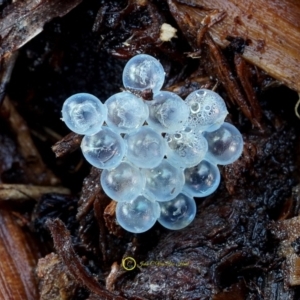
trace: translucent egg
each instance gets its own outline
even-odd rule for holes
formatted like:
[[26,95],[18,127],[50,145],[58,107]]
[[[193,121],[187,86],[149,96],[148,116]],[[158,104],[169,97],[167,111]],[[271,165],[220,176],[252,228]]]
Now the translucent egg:
[[90,136],[84,136],[81,144],[81,148],[84,156],[89,163],[94,166],[98,168],[104,169],[113,168],[119,165],[121,161],[125,154],[126,146],[123,140],[120,135],[114,132],[110,129],[106,127],[102,127],[102,128],[97,134]]
[[219,128],[224,121],[228,113],[224,100],[216,93],[210,90],[205,89],[201,89],[191,93],[186,99],[186,103],[190,108],[190,114],[188,122],[189,126],[194,127],[198,131],[213,131]]
[[106,194],[112,199],[116,201],[129,201],[134,199],[138,197],[143,189],[145,185],[145,178],[140,170],[134,166],[126,162],[121,162],[116,168],[108,170],[103,170],[100,181],[103,189]]
[[153,57],[149,55],[144,54],[140,54],[133,57],[127,62],[123,71],[123,83],[125,88],[131,90],[139,90],[152,89],[154,94],[160,90],[163,85],[165,77],[165,73],[163,67],[158,60]]
[[218,188],[220,181],[220,173],[218,167],[203,159],[198,165],[192,168],[188,168],[184,170],[185,179],[185,183],[183,191],[190,195],[194,197],[203,197],[207,196],[211,194]]
[[106,119],[107,115],[107,110],[105,106],[101,102],[99,99],[92,95],[87,93],[78,93],[70,97],[64,102],[62,110],[62,119],[65,123],[69,129],[78,134],[91,135],[96,133],[100,130],[103,123]]
[[146,184],[145,188],[144,193],[146,197],[155,201],[167,201],[175,198],[181,191],[183,187],[184,183],[184,179],[183,170],[173,166],[168,162],[164,159],[160,165],[155,168],[149,169],[143,169],[144,174],[146,178]]
[[105,103],[108,110],[108,114],[106,122],[109,126],[117,132],[122,133],[127,133],[137,129],[143,125],[149,114],[148,107],[141,98],[137,97],[131,93],[127,92],[122,92],[112,95]]
[[157,166],[161,163],[163,158],[166,153],[166,144],[164,139],[152,129],[146,126],[144,126],[135,132],[127,134],[124,139],[127,143],[127,159],[135,165],[141,168],[153,168]]
[[208,143],[208,151],[206,155],[207,160],[214,164],[226,165],[232,163],[238,159],[242,153],[243,149],[243,139],[241,134],[237,128],[231,124],[225,122],[219,129],[213,132],[209,132],[203,133]]
[[208,147],[207,142],[201,133],[195,134],[192,130],[188,129],[189,130],[178,132],[174,134],[166,134],[165,138],[168,144],[167,153],[167,157],[170,162],[175,166],[184,168],[187,167],[192,167],[198,164],[204,157],[207,151]]
[[143,196],[140,196],[135,199],[128,202],[118,202],[116,209],[116,218],[121,227],[122,227],[128,231],[134,233],[141,233],[146,231],[150,229],[155,223],[160,214],[160,208],[158,203],[154,201],[149,200]]
[[196,205],[194,199],[182,193],[180,193],[175,199],[165,202],[159,202],[160,207],[161,211],[160,217],[158,218],[158,222],[163,226],[169,229],[174,230],[178,230],[183,228],[187,226],[194,220],[196,213]]
[[166,91],[161,91],[154,95],[153,101],[149,101],[147,102],[149,109],[149,117],[147,123],[154,129],[159,132],[173,133],[182,129],[184,125],[188,119],[189,115],[189,108],[185,102],[177,95],[174,93]]

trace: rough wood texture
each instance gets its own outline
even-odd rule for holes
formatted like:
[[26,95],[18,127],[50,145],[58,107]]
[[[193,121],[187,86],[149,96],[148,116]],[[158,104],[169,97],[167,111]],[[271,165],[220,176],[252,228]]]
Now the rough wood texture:
[[88,289],[97,295],[99,295],[101,299],[109,299],[113,298],[115,300],[125,300],[124,298],[106,291],[97,281],[93,276],[83,265],[80,259],[75,252],[72,245],[71,237],[69,232],[63,223],[58,219],[50,221],[50,219],[47,224],[51,232],[54,242],[54,246],[64,264],[72,276],[74,276],[75,281],[85,284]]
[[64,266],[57,254],[51,253],[44,258],[40,259],[38,265],[37,270],[37,274],[40,280],[40,300],[66,300],[70,299],[74,296],[76,292],[77,286],[72,277],[68,274],[67,274]]
[[43,194],[50,193],[70,194],[70,190],[66,188],[62,187],[44,186],[37,186],[18,184],[0,184],[0,201],[5,201],[5,200],[9,201],[16,200],[21,201],[34,199],[35,200],[39,200],[39,199]]
[[0,263],[0,299],[11,299],[18,300],[31,299],[29,300],[39,299],[38,294],[36,281],[34,271],[37,261],[38,252],[34,248],[34,243],[24,232],[14,219],[14,218],[10,211],[4,209],[0,209],[0,254],[1,258]]
[[81,142],[83,138],[83,136],[75,133],[73,132],[72,132],[66,136],[61,140],[56,143],[56,144],[52,146],[52,151],[55,153],[56,157],[63,157],[63,156],[76,150],[80,147]]
[[17,51],[13,53],[6,56],[5,59],[0,60],[0,103],[2,103],[6,93],[6,89],[14,66],[18,55],[18,53]]
[[55,17],[62,16],[69,12],[73,8],[77,6],[82,0],[54,1],[45,0],[41,1],[28,0],[26,1],[17,1],[5,8],[0,17],[0,60],[5,56],[17,49],[18,49],[42,31],[44,24]]
[[[211,34],[216,43],[223,47],[229,44],[227,37],[240,37],[244,39],[246,43],[243,54],[243,57],[250,62],[258,66],[275,78],[281,81],[294,90],[300,91],[300,71],[299,67],[300,63],[300,2],[297,0],[269,1],[257,0],[242,1],[234,0],[218,0],[214,1],[206,0],[186,0],[177,1],[169,0],[170,10],[179,25],[185,34],[193,43],[197,41],[198,34],[204,26],[209,26],[208,30]],[[213,18],[217,12],[222,12],[227,13],[225,17],[211,27],[207,23],[207,18]]]
[[274,223],[270,226],[271,230],[275,237],[279,239],[280,241],[279,253],[286,258],[285,263],[285,272],[284,281],[286,286],[300,286],[300,269],[299,246],[299,237],[300,221],[300,217],[298,216],[296,217]]

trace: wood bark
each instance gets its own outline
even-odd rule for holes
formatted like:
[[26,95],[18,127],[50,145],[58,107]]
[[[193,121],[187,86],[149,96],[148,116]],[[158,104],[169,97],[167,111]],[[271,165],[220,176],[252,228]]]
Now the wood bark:
[[[189,37],[190,43],[195,43],[199,33],[204,26],[210,27],[208,29],[214,40],[220,46],[225,47],[229,44],[228,37],[236,37],[244,39],[245,43],[245,47],[242,55],[246,60],[259,67],[273,77],[295,90],[300,91],[300,51],[299,47],[300,43],[300,2],[296,0],[286,0],[280,1],[266,0],[251,0],[247,1],[231,0],[218,0],[214,1],[206,0],[200,0],[178,1],[168,0],[173,16],[187,37]],[[225,15],[220,21],[213,23],[213,18],[217,15]]]

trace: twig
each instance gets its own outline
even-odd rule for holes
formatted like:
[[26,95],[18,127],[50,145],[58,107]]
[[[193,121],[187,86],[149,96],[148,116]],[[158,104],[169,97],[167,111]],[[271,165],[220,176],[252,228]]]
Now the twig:
[[53,236],[54,246],[56,250],[69,272],[74,278],[78,282],[82,285],[86,286],[90,291],[101,297],[101,299],[114,300],[125,300],[124,298],[105,290],[93,276],[85,267],[78,256],[75,252],[72,243],[70,233],[61,220],[57,219],[53,220],[48,219],[47,223],[46,223],[51,232],[52,238]]
[[208,32],[205,37],[205,41],[208,46],[209,50],[209,58],[214,62],[215,66],[215,71],[218,78],[223,85],[227,92],[230,98],[235,104],[239,106],[244,115],[251,121],[253,125],[261,129],[262,127],[258,120],[255,117],[249,105],[248,104],[246,99],[242,92],[240,87],[227,61],[220,48],[213,40]]
[[57,158],[65,156],[65,155],[74,151],[78,149],[81,143],[83,136],[75,133],[73,132],[72,132],[66,136],[62,139],[52,146],[52,150],[55,154]]
[[42,31],[45,23],[50,21],[52,18],[64,15],[79,4],[83,0],[67,0],[63,1],[53,0],[43,0],[39,1],[28,0],[24,1],[18,1],[8,6],[2,13],[0,17],[0,60],[19,48],[30,40]]
[[18,55],[18,52],[15,52],[15,53],[8,55],[2,60],[0,60],[0,103],[2,103],[6,93],[6,89],[9,82],[14,65]]
[[299,98],[295,106],[295,112],[296,116],[300,119],[300,115],[298,111],[298,110],[300,103],[300,93],[298,94]]
[[262,129],[261,125],[262,121],[262,110],[259,104],[254,88],[251,83],[251,80],[249,72],[246,62],[243,57],[239,54],[236,53],[234,57],[234,61],[237,74],[244,91],[247,99],[248,100],[249,108],[252,114],[252,119],[256,119],[256,123],[260,126],[260,129]]
[[15,200],[23,201],[28,200],[38,200],[43,194],[50,193],[70,194],[70,190],[66,188],[62,187],[42,186],[35,186],[19,184],[0,184],[0,201]]

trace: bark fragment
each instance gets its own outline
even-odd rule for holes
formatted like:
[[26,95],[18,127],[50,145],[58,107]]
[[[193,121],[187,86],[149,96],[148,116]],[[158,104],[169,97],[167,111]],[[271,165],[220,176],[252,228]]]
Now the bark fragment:
[[75,133],[73,132],[72,132],[66,136],[62,139],[52,146],[52,150],[55,154],[57,158],[63,157],[69,153],[71,153],[79,148],[82,140],[83,136]]
[[17,50],[42,31],[44,24],[55,17],[62,16],[69,12],[73,8],[77,6],[82,0],[73,0],[59,1],[43,0],[41,1],[27,0],[25,1],[17,1],[5,8],[0,17],[0,60],[14,51]]
[[[247,118],[258,128],[262,129],[261,120],[261,109],[255,96],[250,98],[251,104],[255,101],[255,105],[252,109],[243,93],[237,81],[237,79],[230,67],[225,57],[219,48],[208,34],[206,36],[205,42],[208,46],[208,56],[211,62],[209,66],[213,66],[212,70],[208,71],[208,72],[216,74],[217,77],[223,85],[227,92],[230,100],[234,102],[242,111]],[[255,107],[258,111],[258,116],[254,112]],[[247,86],[248,90],[251,89]]]
[[6,93],[6,89],[8,85],[11,75],[13,69],[18,53],[16,52],[12,54],[6,56],[5,59],[0,60],[0,103],[2,103]]
[[251,111],[251,117],[256,120],[257,124],[261,124],[262,120],[262,110],[259,104],[257,96],[253,85],[253,81],[255,81],[251,78],[250,69],[250,68],[242,57],[241,54],[236,53],[234,57],[235,68],[237,73],[237,75],[245,93],[247,100],[249,106]]
[[300,286],[300,258],[296,252],[294,246],[296,246],[300,237],[300,216],[285,220],[279,221],[275,223],[271,224],[271,230],[275,237],[280,240],[280,247],[278,250],[280,255],[286,258],[284,265],[285,274],[284,281],[287,286]]
[[54,241],[54,245],[57,252],[64,264],[68,270],[69,274],[71,274],[77,282],[86,287],[92,292],[101,297],[105,299],[124,300],[124,298],[106,291],[104,287],[102,287],[89,271],[85,268],[80,259],[76,254],[72,245],[71,237],[69,232],[66,228],[64,224],[58,219],[54,220],[48,220],[47,225],[51,232]]
[[20,201],[31,200],[37,200],[44,194],[49,193],[53,193],[70,194],[70,190],[66,188],[62,187],[42,186],[37,186],[17,184],[0,184],[0,201],[16,200]]
[[[299,82],[300,72],[298,67],[300,63],[300,53],[299,49],[300,39],[300,6],[298,0],[285,0],[280,2],[272,1],[259,1],[255,0],[247,1],[221,0],[213,1],[207,0],[177,1],[169,0],[170,9],[177,22],[192,44],[197,40],[197,32],[201,23],[211,11],[224,11],[227,16],[210,28],[209,32],[218,45],[225,47],[229,44],[227,37],[239,37],[249,41],[242,55],[246,60],[259,67],[278,80],[283,82],[291,88],[300,91],[300,84]],[[185,19],[184,23],[181,19]]]
[[36,280],[34,272],[38,257],[41,255],[36,246],[36,241],[30,238],[30,236],[25,234],[23,229],[18,225],[10,211],[1,207],[0,212],[0,254],[1,258],[0,263],[0,299],[7,299],[21,300],[28,299],[39,299]]
[[116,222],[116,211],[115,213],[117,203],[115,201],[111,201],[111,202],[105,209],[103,213],[103,217],[105,221],[106,227],[108,228],[109,232],[116,236],[121,237],[124,235],[124,231]]
[[78,286],[72,277],[67,273],[64,265],[59,258],[57,254],[51,253],[44,257],[39,260],[37,270],[37,274],[40,280],[40,300],[67,300],[72,299],[76,292]]
[[81,220],[91,209],[95,200],[96,196],[100,193],[104,194],[100,185],[100,178],[101,170],[94,167],[92,167],[89,176],[84,179],[82,190],[82,194],[80,198],[78,212],[77,216],[78,220]]

